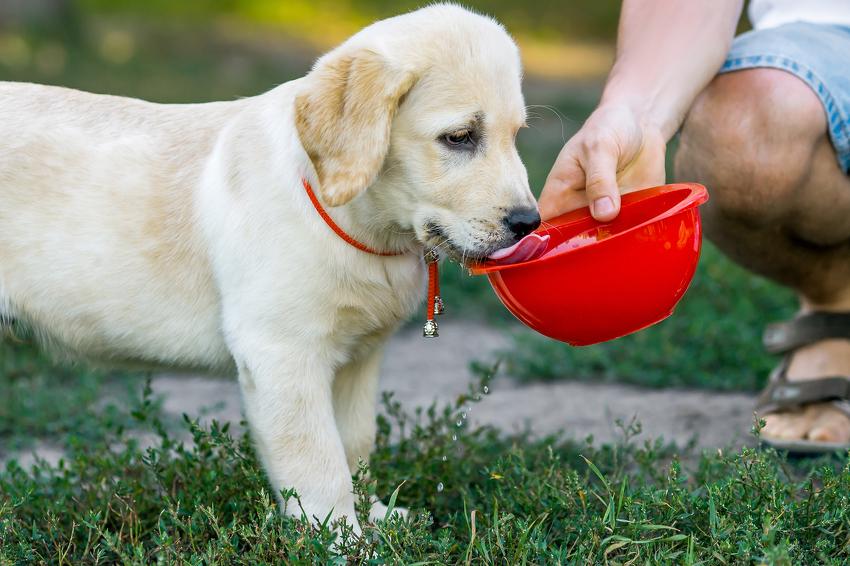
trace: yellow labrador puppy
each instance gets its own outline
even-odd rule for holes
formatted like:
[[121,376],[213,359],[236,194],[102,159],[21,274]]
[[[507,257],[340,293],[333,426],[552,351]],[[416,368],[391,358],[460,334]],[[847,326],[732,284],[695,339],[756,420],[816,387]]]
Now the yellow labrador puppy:
[[[273,488],[295,487],[309,516],[347,518],[357,532],[350,475],[373,448],[377,382],[388,337],[421,304],[426,276],[423,246],[439,246],[444,254],[465,262],[511,246],[540,221],[513,139],[525,120],[519,51],[504,29],[492,20],[444,3],[373,24],[321,58],[309,74],[251,99],[195,105],[164,105],[32,84],[0,83],[0,318],[29,324],[53,347],[88,360],[238,374],[246,416]],[[379,253],[362,252],[335,233],[317,211],[321,207],[348,237]],[[320,206],[312,204],[306,185],[313,188]]]

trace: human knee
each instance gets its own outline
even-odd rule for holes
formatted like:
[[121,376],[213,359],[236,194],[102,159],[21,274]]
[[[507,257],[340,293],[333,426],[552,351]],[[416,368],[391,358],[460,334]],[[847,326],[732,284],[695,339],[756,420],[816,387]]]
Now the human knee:
[[709,189],[713,209],[731,218],[756,226],[771,224],[784,217],[793,205],[795,192],[803,182],[811,166],[813,152],[818,140],[826,134],[826,118],[818,98],[808,86],[795,76],[775,69],[753,69],[718,76],[697,99],[683,125],[675,166],[676,180],[700,182]]

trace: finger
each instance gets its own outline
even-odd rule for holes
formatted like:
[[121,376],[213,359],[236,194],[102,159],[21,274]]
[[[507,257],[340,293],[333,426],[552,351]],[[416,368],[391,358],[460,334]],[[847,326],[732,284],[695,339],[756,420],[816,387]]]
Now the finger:
[[585,180],[584,171],[576,160],[572,152],[570,144],[567,144],[562,150],[547,178],[538,203],[541,219],[546,220],[570,211],[587,205],[583,190]]
[[578,189],[571,187],[567,187],[558,181],[551,181],[546,184],[539,200],[538,205],[539,212],[542,220],[547,220],[573,210],[587,206],[587,201],[583,187]]
[[597,146],[588,149],[588,154],[585,162],[586,190],[586,196],[592,216],[598,221],[605,222],[613,220],[620,211],[620,194],[616,176],[618,161],[618,156],[607,147]]

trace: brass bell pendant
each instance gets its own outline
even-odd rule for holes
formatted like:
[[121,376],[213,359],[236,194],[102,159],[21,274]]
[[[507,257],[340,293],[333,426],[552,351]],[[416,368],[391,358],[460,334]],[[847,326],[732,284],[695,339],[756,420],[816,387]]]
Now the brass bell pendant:
[[428,319],[425,323],[423,329],[423,337],[430,338],[435,338],[439,336],[437,323],[432,319]]
[[445,310],[444,308],[444,304],[442,300],[439,296],[436,296],[434,300],[434,315],[440,315],[444,314]]

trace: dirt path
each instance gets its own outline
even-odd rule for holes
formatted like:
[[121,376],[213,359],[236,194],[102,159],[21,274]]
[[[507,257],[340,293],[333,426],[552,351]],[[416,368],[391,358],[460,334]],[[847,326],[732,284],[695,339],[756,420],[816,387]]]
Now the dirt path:
[[[598,442],[610,441],[620,434],[613,421],[619,418],[627,422],[635,415],[644,428],[642,437],[663,437],[683,445],[698,433],[698,446],[704,448],[726,447],[738,438],[738,443],[753,444],[750,431],[755,397],[747,394],[670,389],[645,389],[623,385],[565,381],[552,383],[520,384],[511,379],[500,377],[491,385],[491,392],[469,413],[472,424],[493,424],[506,431],[518,430],[528,425],[535,434],[541,435],[562,430],[569,436],[580,439],[592,434]],[[495,351],[511,347],[511,340],[505,333],[479,323],[451,319],[440,322],[440,338],[433,340],[423,339],[418,325],[405,328],[392,339],[382,375],[381,390],[395,391],[395,397],[408,409],[428,405],[437,399],[441,406],[466,391],[471,377],[468,364],[474,360],[493,360]],[[154,391],[168,395],[163,409],[168,413],[196,415],[205,407],[205,419],[215,418],[237,422],[241,417],[237,387],[235,383],[220,380],[159,376],[153,382]]]
[[[697,448],[727,448],[731,443],[754,445],[750,431],[755,397],[747,394],[671,389],[645,389],[623,385],[566,381],[550,383],[521,384],[507,377],[499,377],[490,385],[491,392],[468,413],[471,425],[492,424],[505,431],[518,431],[528,426],[535,436],[562,431],[569,437],[580,439],[592,434],[598,444],[622,437],[614,421],[619,418],[626,422],[635,416],[642,424],[642,439],[663,437],[683,446],[697,434]],[[458,319],[440,321],[440,339],[422,339],[421,330],[416,324],[405,328],[392,338],[381,379],[381,390],[395,391],[395,396],[408,410],[429,405],[436,399],[441,407],[466,391],[472,375],[468,368],[471,361],[493,361],[496,351],[511,347],[512,341],[506,333],[482,324]],[[242,418],[238,387],[234,381],[196,377],[159,375],[151,382],[155,393],[164,396],[163,413],[178,419],[184,413],[208,422],[213,419],[238,423]],[[62,450],[39,444],[34,453],[54,463],[63,456]],[[17,454],[20,462],[27,467],[33,460],[33,452]]]

